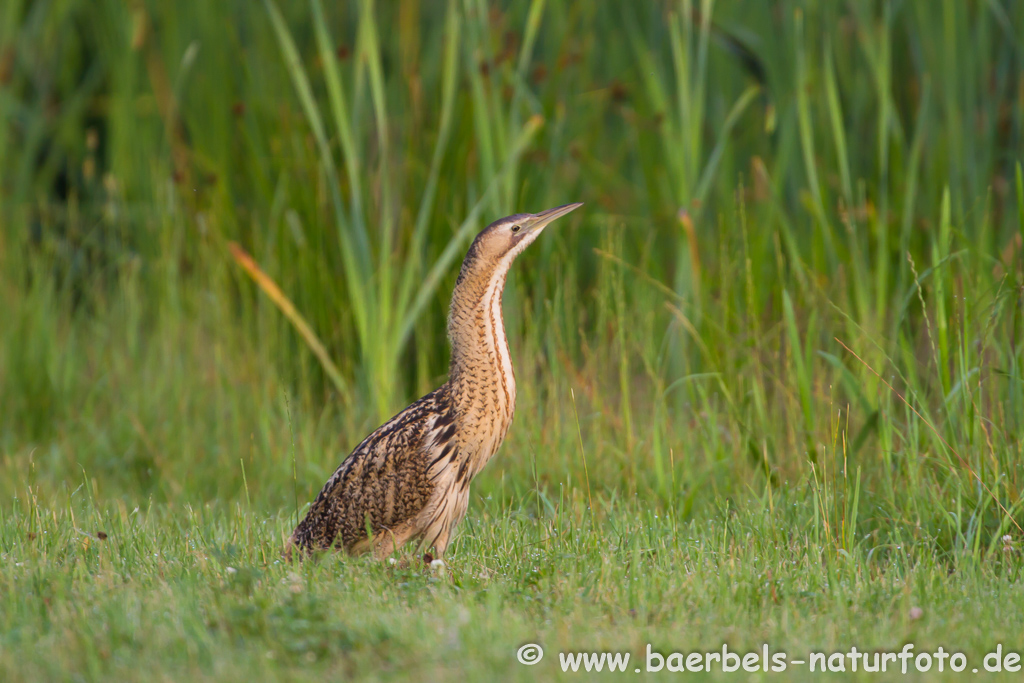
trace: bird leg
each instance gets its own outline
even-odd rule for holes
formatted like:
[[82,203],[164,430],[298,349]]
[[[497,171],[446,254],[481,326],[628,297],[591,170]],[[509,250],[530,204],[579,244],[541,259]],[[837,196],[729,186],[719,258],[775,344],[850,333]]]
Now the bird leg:
[[397,552],[413,535],[413,524],[406,523],[398,526],[394,529],[383,529],[373,538],[371,542],[373,554],[377,560],[382,560]]

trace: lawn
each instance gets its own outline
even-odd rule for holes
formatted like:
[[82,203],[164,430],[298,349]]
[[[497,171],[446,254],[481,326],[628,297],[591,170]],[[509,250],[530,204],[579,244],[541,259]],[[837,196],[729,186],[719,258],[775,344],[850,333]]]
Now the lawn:
[[[304,3],[7,2],[0,6],[0,681],[467,680],[661,676],[848,680],[1019,679],[1024,640],[1024,47],[1024,4],[1000,0],[581,3],[449,1]],[[586,205],[553,225],[516,261],[503,299],[518,388],[515,420],[500,453],[474,481],[468,514],[442,566],[428,566],[414,547],[387,563],[330,553],[302,563],[283,557],[284,541],[331,471],[379,423],[446,380],[448,301],[470,239],[492,219],[578,201]]]
[[[446,568],[430,569],[410,553],[394,565],[336,555],[293,566],[280,558],[281,538],[290,528],[288,515],[270,515],[246,504],[167,504],[128,509],[125,505],[96,509],[86,481],[60,509],[36,507],[23,498],[3,519],[3,643],[0,666],[5,681],[76,680],[321,680],[325,678],[421,680],[550,678],[562,671],[559,653],[631,653],[626,676],[647,668],[647,647],[663,655],[713,651],[786,653],[786,678],[809,678],[809,653],[899,652],[910,642],[914,654],[963,652],[969,675],[998,644],[1019,654],[1024,594],[1019,575],[1019,547],[999,547],[1000,568],[968,564],[953,570],[909,538],[901,546],[880,547],[869,540],[847,554],[814,536],[810,498],[796,493],[738,511],[725,508],[685,522],[632,501],[604,504],[594,518],[580,499],[555,501],[556,510],[539,518],[529,501],[504,507],[496,500],[476,501]],[[542,660],[530,666],[517,663],[518,648],[532,642],[545,648]],[[731,678],[729,674],[716,661],[712,677]],[[848,655],[841,667],[853,676]],[[886,668],[899,674],[899,659]],[[825,660],[836,671],[839,660]]]

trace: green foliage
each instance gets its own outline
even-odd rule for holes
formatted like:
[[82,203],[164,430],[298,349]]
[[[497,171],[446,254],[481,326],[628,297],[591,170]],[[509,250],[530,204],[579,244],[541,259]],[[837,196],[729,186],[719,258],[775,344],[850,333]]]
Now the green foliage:
[[[890,607],[910,598],[896,584],[918,585],[971,632],[972,596],[1012,600],[1024,519],[1024,206],[1023,3],[1000,1],[559,3],[527,0],[491,6],[481,0],[321,3],[12,2],[0,8],[0,489],[4,595],[3,679],[44,678],[72,663],[89,678],[132,675],[118,664],[167,642],[183,674],[222,679],[251,677],[258,664],[224,662],[221,651],[256,659],[273,648],[281,676],[297,673],[311,652],[319,674],[415,667],[423,647],[447,647],[424,612],[483,624],[472,645],[478,677],[508,665],[508,631],[524,643],[551,614],[630,623],[627,646],[659,633],[727,639],[729,623],[798,622],[790,643],[825,638],[804,615],[820,609],[847,629],[876,633],[878,647],[913,631]],[[299,568],[303,589],[293,594],[277,555],[281,535],[343,456],[380,420],[443,381],[447,365],[445,314],[458,263],[474,233],[495,218],[575,201],[587,203],[522,255],[510,278],[504,309],[520,387],[516,422],[500,456],[477,480],[451,583],[406,570],[337,561]],[[240,244],[308,322],[339,370],[332,379],[288,320],[231,257],[230,242]],[[109,615],[103,635],[80,637],[63,662],[4,660],[15,643],[66,641],[90,611]],[[73,511],[117,532],[85,549]],[[170,599],[176,606],[140,632],[135,625]],[[422,678],[452,670],[448,658],[434,658]],[[103,597],[115,580],[130,587],[120,598]],[[921,632],[941,640],[950,630],[936,622]],[[887,605],[888,615],[864,620],[868,605]],[[628,582],[638,562],[650,581]],[[340,603],[345,613],[325,611],[317,600]],[[699,609],[722,615],[692,622]],[[570,638],[546,626],[552,643]]]
[[[559,670],[557,652],[605,650],[631,653],[631,661],[642,667],[647,643],[662,651],[759,651],[764,643],[794,659],[808,652],[897,651],[911,641],[917,652],[962,651],[974,667],[998,643],[1019,653],[1022,589],[1020,544],[1003,544],[983,567],[967,563],[952,573],[923,545],[906,536],[886,545],[858,534],[848,546],[833,551],[804,526],[822,499],[776,493],[772,507],[716,511],[688,522],[629,503],[608,504],[598,527],[584,497],[557,500],[554,512],[535,519],[531,505],[512,511],[495,501],[478,501],[447,568],[428,569],[419,557],[403,556],[396,565],[335,555],[292,565],[280,558],[280,540],[292,521],[238,504],[126,506],[122,501],[97,508],[95,479],[78,483],[50,508],[28,494],[0,509],[0,606],[0,674],[6,682],[61,679],[141,681],[154,677],[203,681],[363,679],[444,680],[463,675],[473,679],[550,680]],[[523,643],[540,643],[547,653],[535,667],[518,665],[514,654]]]

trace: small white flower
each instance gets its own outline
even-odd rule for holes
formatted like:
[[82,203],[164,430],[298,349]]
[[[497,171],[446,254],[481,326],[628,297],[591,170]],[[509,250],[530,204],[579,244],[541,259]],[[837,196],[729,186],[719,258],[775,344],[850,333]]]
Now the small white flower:
[[227,574],[232,575],[236,574],[238,570],[233,567],[229,566],[226,569]]
[[394,565],[398,563],[397,562],[396,558],[392,557],[390,557],[388,558],[388,562],[390,565]]
[[433,570],[439,571],[443,569],[445,565],[444,560],[440,559],[431,560],[430,567]]

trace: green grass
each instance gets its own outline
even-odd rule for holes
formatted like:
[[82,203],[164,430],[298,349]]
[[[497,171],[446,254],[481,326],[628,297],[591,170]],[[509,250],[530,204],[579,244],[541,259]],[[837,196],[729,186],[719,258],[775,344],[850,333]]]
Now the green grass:
[[[540,522],[529,505],[509,510],[495,500],[478,501],[445,571],[428,570],[415,557],[410,567],[335,556],[294,566],[280,560],[281,537],[290,530],[288,515],[266,515],[244,503],[94,508],[95,479],[68,491],[66,506],[45,509],[24,496],[2,515],[4,562],[0,582],[5,596],[0,670],[5,681],[75,679],[162,680],[321,680],[325,677],[437,680],[456,676],[532,680],[559,673],[558,652],[605,650],[645,657],[647,643],[662,654],[707,650],[760,651],[763,643],[796,659],[811,652],[897,650],[910,641],[916,652],[962,651],[973,668],[996,643],[1017,644],[1022,627],[1019,547],[1000,552],[1009,562],[1001,569],[966,565],[952,573],[908,539],[906,545],[856,549],[844,555],[826,551],[806,526],[811,496],[776,497],[773,509],[723,510],[686,523],[630,501],[608,505],[595,521],[579,496],[565,495]],[[517,664],[514,655],[523,643],[542,643],[546,657],[532,668]]]
[[[989,0],[973,2],[563,3],[523,0],[498,9],[479,0],[325,3],[10,2],[0,13],[0,680],[438,679],[555,676],[559,651],[721,650],[823,651],[960,649],[974,666],[996,644],[1021,652],[1024,492],[1024,85],[1024,4]],[[576,201],[587,206],[547,232],[515,265],[504,301],[519,390],[516,420],[501,453],[474,483],[470,510],[444,572],[334,557],[290,567],[279,556],[285,534],[342,457],[383,419],[444,380],[446,303],[468,240],[491,219]],[[302,330],[231,255],[237,242],[308,323]],[[532,669],[515,662],[519,645],[540,642],[548,655]]]

